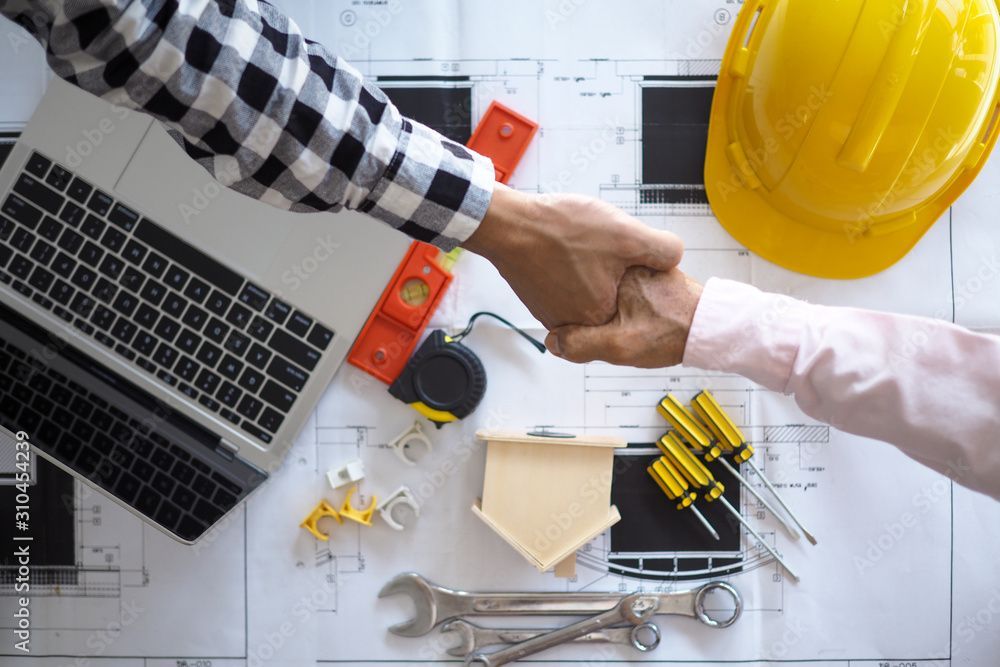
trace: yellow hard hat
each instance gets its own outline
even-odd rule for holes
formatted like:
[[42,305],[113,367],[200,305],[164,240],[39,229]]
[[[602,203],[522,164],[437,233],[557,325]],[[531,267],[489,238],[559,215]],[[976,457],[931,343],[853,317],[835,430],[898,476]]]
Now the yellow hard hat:
[[857,278],[882,271],[904,256],[975,178],[988,157],[1000,130],[1000,0],[748,0],[739,14],[724,57],[711,113],[705,177],[709,200],[722,225],[742,244],[765,258],[794,271],[827,278]]

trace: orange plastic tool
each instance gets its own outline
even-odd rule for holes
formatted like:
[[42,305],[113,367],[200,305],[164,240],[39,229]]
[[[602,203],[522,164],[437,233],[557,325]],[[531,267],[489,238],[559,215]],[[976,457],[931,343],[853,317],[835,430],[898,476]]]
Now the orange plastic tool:
[[414,241],[357,339],[348,357],[350,363],[388,384],[392,383],[402,371],[410,357],[422,333],[452,278],[436,261],[440,250],[428,244]]
[[492,159],[496,174],[496,180],[502,183],[506,183],[527,149],[539,127],[536,123],[507,107],[495,101],[490,105],[467,144],[469,148]]

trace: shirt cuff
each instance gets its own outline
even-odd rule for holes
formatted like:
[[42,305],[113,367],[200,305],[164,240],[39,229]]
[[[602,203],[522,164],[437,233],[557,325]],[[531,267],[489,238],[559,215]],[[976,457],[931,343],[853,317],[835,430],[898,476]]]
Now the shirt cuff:
[[416,239],[431,243],[447,252],[461,244],[475,232],[485,215],[493,194],[496,173],[490,159],[444,137],[435,131],[415,121],[403,118],[397,146],[383,176],[372,190],[367,200],[359,209],[385,222]]
[[766,293],[750,285],[728,280],[713,278],[707,282],[694,316],[683,359],[683,365],[708,370],[739,374],[767,388],[778,391],[785,391],[798,353],[801,337],[814,306],[783,295]]

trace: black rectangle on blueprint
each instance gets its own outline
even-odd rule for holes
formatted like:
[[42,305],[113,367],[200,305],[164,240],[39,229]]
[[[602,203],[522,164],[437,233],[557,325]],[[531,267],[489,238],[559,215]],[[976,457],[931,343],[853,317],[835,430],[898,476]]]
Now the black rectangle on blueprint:
[[17,490],[16,486],[0,486],[0,544],[7,546],[0,556],[0,586],[7,587],[14,585],[18,563],[13,553],[16,535],[32,535],[31,548],[32,584],[45,585],[77,585],[74,510],[74,481],[71,476],[41,457],[36,457],[36,483],[29,487],[29,532],[16,531],[15,512]]
[[681,205],[708,204],[706,189],[699,186],[684,186],[673,188],[653,187],[648,186],[640,188],[640,204]]
[[[618,553],[706,552],[735,552],[741,550],[741,533],[738,521],[718,502],[709,503],[699,499],[695,505],[719,533],[721,539],[716,542],[689,509],[676,510],[676,503],[668,499],[646,470],[660,456],[630,455],[623,452],[615,457],[612,491],[612,499],[623,519],[611,528],[611,552]],[[740,492],[737,481],[717,462],[707,465],[713,474],[726,488],[725,496],[736,509],[740,508]],[[681,562],[681,569],[692,569]]]
[[392,75],[386,76],[384,75],[377,78],[379,83],[404,82],[467,82],[471,80],[469,76],[465,75],[446,76],[430,75]]
[[404,117],[410,118],[430,127],[457,143],[466,144],[471,136],[472,128],[472,86],[456,85],[443,82],[441,85],[419,85],[408,86],[386,85],[383,90]]
[[717,81],[717,75],[713,74],[707,74],[703,75],[647,75],[643,77],[643,82],[688,82],[701,81],[713,83]]
[[642,86],[642,184],[686,185],[703,187],[705,156],[712,99],[714,94],[714,82],[678,81],[676,85]]

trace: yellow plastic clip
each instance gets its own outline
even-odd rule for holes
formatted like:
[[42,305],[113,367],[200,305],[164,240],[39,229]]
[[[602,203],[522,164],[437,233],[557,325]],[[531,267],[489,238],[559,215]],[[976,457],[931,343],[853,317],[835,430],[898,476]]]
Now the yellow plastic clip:
[[340,516],[351,520],[366,526],[371,526],[373,514],[375,510],[377,502],[377,496],[372,496],[369,504],[366,508],[360,509],[354,507],[351,503],[351,498],[358,487],[355,485],[349,489],[340,509]]
[[321,518],[330,517],[334,519],[341,524],[343,523],[341,516],[326,500],[321,500],[320,502],[300,525],[301,527],[306,529],[318,539],[322,541],[328,541],[329,535],[319,530],[318,523]]

